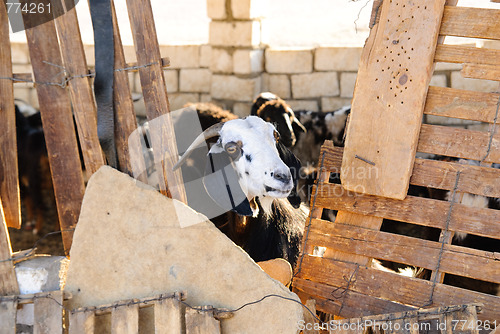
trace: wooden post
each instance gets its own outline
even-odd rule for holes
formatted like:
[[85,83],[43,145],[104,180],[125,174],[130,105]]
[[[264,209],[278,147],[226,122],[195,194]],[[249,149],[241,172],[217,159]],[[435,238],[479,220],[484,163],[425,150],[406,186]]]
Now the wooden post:
[[220,322],[214,318],[213,313],[208,311],[211,307],[209,306],[204,306],[201,311],[194,309],[186,308],[186,334],[220,334]]
[[52,291],[49,295],[45,294],[42,297],[34,298],[34,334],[63,334],[63,291]]
[[152,136],[151,136],[155,162],[161,163],[163,171],[157,174],[162,175],[166,184],[167,179],[172,184],[161,190],[171,197],[186,203],[187,201],[180,170],[171,171],[178,159],[178,155],[173,124],[171,118],[161,59],[152,10],[150,3],[137,0],[127,0],[127,4],[136,52],[142,89],[146,108],[147,116],[150,121],[162,116],[161,126],[154,127],[152,122],[150,122]]
[[10,259],[12,258],[12,253],[10,241],[8,232],[4,217],[1,198],[0,200],[0,296],[11,295],[15,295],[19,294],[19,289],[13,263]]
[[9,23],[5,5],[0,5],[0,78],[0,114],[0,196],[4,207],[5,221],[9,227],[20,228],[21,224],[19,184],[18,177],[16,126],[14,103],[13,85],[13,81],[7,78],[13,78],[12,72],[11,49],[9,35]]
[[16,323],[17,303],[16,299],[11,301],[4,301],[0,302],[0,334],[16,334]]
[[179,334],[183,333],[183,328],[184,324],[183,319],[183,311],[179,300],[175,298],[168,298],[155,302],[154,307],[154,325],[156,334]]
[[69,315],[69,334],[94,334],[95,330],[95,314],[93,311],[79,312],[72,313],[70,310]]
[[[113,86],[114,103],[115,113],[115,140],[120,170],[132,176],[132,159],[128,145],[134,145],[140,148],[140,142],[134,141],[135,136],[130,136],[133,131],[137,129],[137,122],[133,104],[132,96],[131,96],[127,71],[117,71],[117,69],[124,69],[127,65],[122,44],[113,1],[111,1],[111,7],[113,18],[114,40],[115,68]],[[141,170],[146,170],[144,159],[140,154],[133,157],[133,163],[137,165]],[[147,184],[147,178],[144,174],[144,179],[138,178]]]
[[[67,92],[61,84],[65,79],[54,21],[50,21],[27,30],[26,33],[37,92],[49,159],[59,219],[65,252],[68,254],[71,246],[73,234],[72,229],[76,226],[84,193],[84,182],[78,150],[70,101]],[[31,20],[29,16],[22,16],[25,21]]]
[[139,304],[133,304],[129,305],[117,307],[112,310],[111,321],[111,334],[137,334],[139,331]]
[[[96,107],[93,94],[88,75],[88,69],[81,37],[75,7],[64,13],[54,12],[54,15],[59,15],[55,20],[57,28],[65,70],[68,76],[72,77],[68,84],[78,131],[79,139],[88,178],[105,163],[102,151],[100,145],[97,132]],[[60,6],[54,6],[55,9],[60,9]],[[60,4],[64,5],[64,1]]]

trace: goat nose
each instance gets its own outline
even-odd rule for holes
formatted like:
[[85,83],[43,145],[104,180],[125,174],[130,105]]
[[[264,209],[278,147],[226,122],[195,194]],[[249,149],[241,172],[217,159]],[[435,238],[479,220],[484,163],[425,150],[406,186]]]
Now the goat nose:
[[291,177],[290,173],[275,172],[273,176],[275,179],[284,183],[287,184],[290,182]]

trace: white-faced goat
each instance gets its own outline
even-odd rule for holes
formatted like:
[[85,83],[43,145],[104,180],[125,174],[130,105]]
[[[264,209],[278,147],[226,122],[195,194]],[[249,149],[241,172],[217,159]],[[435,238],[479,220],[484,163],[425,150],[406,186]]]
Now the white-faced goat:
[[221,214],[211,219],[228,237],[241,247],[256,261],[263,261],[275,258],[284,258],[294,266],[298,259],[305,220],[308,211],[294,202],[295,209],[287,198],[296,186],[296,174],[291,171],[300,169],[300,161],[280,142],[278,133],[272,124],[268,123],[257,117],[251,116],[244,119],[233,120],[215,125],[207,129],[194,140],[174,168],[180,167],[196,149],[211,138],[217,138],[205,158],[205,172],[203,183],[208,194],[219,208]]

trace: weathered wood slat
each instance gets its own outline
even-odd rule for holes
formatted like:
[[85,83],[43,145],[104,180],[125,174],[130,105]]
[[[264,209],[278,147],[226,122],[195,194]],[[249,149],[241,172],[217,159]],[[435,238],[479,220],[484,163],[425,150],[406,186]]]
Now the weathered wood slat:
[[[84,184],[77,144],[71,107],[69,97],[65,89],[55,84],[64,81],[64,75],[61,71],[62,63],[54,22],[50,21],[44,24],[28,29],[26,33],[31,61],[33,68],[44,131],[51,170],[57,208],[65,252],[68,253],[71,246],[73,233],[72,229],[76,226],[84,193]],[[31,18],[24,17],[25,22]]]
[[[331,286],[330,291],[322,298],[331,298],[333,290],[338,287],[337,293],[341,295],[348,285],[350,290],[373,297],[389,300],[396,300],[402,303],[419,307],[426,305],[434,307],[465,304],[474,301],[488,306],[479,317],[479,319],[498,319],[500,315],[500,302],[497,297],[437,283],[434,288],[433,303],[428,305],[433,285],[430,281],[407,277],[396,274],[381,271],[354,264],[337,261],[333,261],[323,258],[307,256],[307,260],[303,263],[301,279],[311,279],[318,283]],[[386,310],[380,313],[387,313]]]
[[500,197],[500,169],[477,166],[466,165],[453,162],[439,161],[423,159],[416,159],[412,176],[410,180],[411,184],[428,187],[449,190],[453,190],[456,179],[456,172],[460,170],[460,181],[457,188],[457,192],[463,192],[490,197]]
[[62,291],[55,291],[48,295],[44,294],[42,297],[34,299],[34,334],[63,334],[63,295]]
[[[33,82],[33,78],[31,73],[13,73],[14,83]],[[124,67],[116,68],[115,67],[115,71],[122,72],[139,72],[139,67],[136,61],[130,63],[126,63]],[[170,66],[170,61],[169,57],[162,57],[161,60],[161,66],[166,67]],[[95,69],[89,69],[87,74],[91,76],[95,75]]]
[[[2,200],[6,224],[10,227],[21,228],[21,223],[20,191],[19,189],[16,128],[16,121],[14,104],[13,81],[6,79],[0,79],[0,181],[0,197]],[[5,6],[0,6],[0,77],[5,78],[12,78],[12,66],[8,18]]]
[[457,45],[438,45],[435,52],[434,61],[437,62],[462,63],[487,64],[496,65],[500,65],[500,50]]
[[[303,316],[305,324],[314,324],[318,323],[315,316],[316,316],[316,302],[315,300],[311,298],[312,299],[307,299],[305,303],[304,302],[305,307],[303,312]],[[320,334],[318,330],[313,327],[311,328],[307,328],[307,327],[303,330],[303,334]]]
[[195,309],[186,308],[185,316],[186,322],[186,334],[220,334],[220,322],[213,317],[213,312],[205,311],[199,311]]
[[155,334],[179,334],[183,333],[183,311],[180,302],[175,298],[170,298],[159,301],[154,303],[154,310]]
[[95,313],[91,311],[87,311],[85,312],[69,312],[69,334],[94,334],[95,330]]
[[[426,268],[432,270],[436,268],[441,251],[441,243],[425,240],[368,229],[361,227],[343,224],[338,222],[333,223],[326,221],[315,219],[309,234],[309,245],[322,246],[358,255],[407,264],[413,266]],[[500,270],[500,266],[493,253],[451,245],[445,245],[441,254],[440,271],[453,274],[496,283],[500,283],[500,276],[496,275]],[[475,263],[474,267],[464,266],[463,263]]]
[[[417,149],[418,152],[435,154],[475,160],[481,160],[488,154],[488,145],[490,138],[490,134],[485,132],[434,125],[423,124],[421,130],[420,136]],[[500,132],[496,130],[492,143],[490,151],[484,162],[491,162],[500,163]]]
[[19,289],[15,272],[14,265],[13,261],[9,261],[12,257],[12,252],[10,240],[7,227],[5,221],[2,203],[2,199],[0,197],[0,296],[13,295],[19,294]]
[[149,65],[139,69],[141,83],[146,109],[147,116],[150,121],[162,116],[161,126],[156,127],[151,121],[152,145],[156,163],[161,163],[163,172],[164,181],[169,183],[165,189],[161,189],[168,195],[185,203],[187,200],[180,170],[174,172],[172,168],[177,161],[178,155],[174,129],[170,114],[170,110],[164,77],[152,10],[150,3],[137,0],[127,0],[127,4],[137,58],[139,65]]
[[485,122],[490,123],[494,123],[497,105],[500,98],[500,94],[496,93],[490,93],[476,92],[444,87],[438,87],[430,86],[427,95],[426,103],[424,111],[425,114],[463,119]]
[[132,305],[121,306],[117,307],[112,310],[111,317],[111,334],[135,334],[139,333],[139,304],[130,304]]
[[464,65],[461,71],[462,76],[466,78],[470,78],[488,80],[500,81],[500,65],[474,64],[464,64]]
[[301,299],[313,297],[316,301],[316,309],[327,313],[338,315],[344,318],[351,318],[394,312],[406,311],[416,309],[408,305],[403,305],[398,303],[356,292],[346,288],[349,277],[348,275],[341,288],[316,281],[299,278],[294,278],[294,287],[299,296],[304,293],[309,296],[301,296]]
[[[336,325],[343,329],[343,333],[355,334],[357,331],[356,325],[350,328],[349,324],[361,324],[374,330],[376,327],[386,323],[389,332],[394,333],[419,333],[419,329],[425,329],[420,322],[435,319],[442,319],[443,315],[451,320],[468,320],[473,321],[477,320],[477,314],[476,309],[478,304],[463,305],[449,306],[426,309],[384,314],[354,318],[337,320],[334,325]],[[477,322],[457,322],[450,322],[448,329],[452,333],[455,328],[458,331],[464,331],[471,330],[473,324]],[[341,325],[347,325],[342,328]],[[339,331],[331,331],[334,333]]]
[[[410,196],[403,200],[396,200],[367,195],[351,193],[344,190],[341,185],[333,184],[320,184],[316,204],[322,207],[337,210],[342,210],[355,213],[400,221],[444,229],[450,204],[450,202]],[[500,237],[500,210],[477,208],[455,203],[450,217],[449,230],[464,232],[497,239]]]
[[[73,77],[68,83],[75,119],[78,130],[79,140],[88,178],[105,163],[97,132],[97,112],[93,93],[88,74],[88,68],[85,56],[83,44],[81,38],[75,7],[63,14],[55,12],[54,15],[59,15],[55,20],[56,26],[61,48],[61,52],[66,72]],[[56,9],[62,9],[58,6],[55,6]]]
[[[360,63],[345,144],[344,156],[341,173],[342,184],[349,190],[398,199],[403,199],[406,195],[415,156],[427,89],[433,70],[434,51],[436,47],[440,23],[445,1],[441,0],[437,1],[426,0],[419,2],[419,6],[407,6],[396,1],[383,1],[379,25],[373,28],[364,48]],[[366,168],[374,165],[379,172],[365,178],[357,178],[348,171],[353,168]]]
[[16,321],[17,305],[17,301],[13,300],[14,301],[0,301],[0,334],[16,334]]
[[[342,223],[354,226],[360,226],[370,230],[379,230],[381,226],[383,219],[379,217],[369,216],[351,212],[343,211],[337,211],[336,222]],[[333,259],[366,265],[368,265],[372,260],[372,256],[369,254],[356,254],[356,253],[347,251],[347,249],[337,248],[333,250],[331,248],[326,250],[325,256]],[[311,237],[309,241],[315,240]],[[312,231],[314,231],[313,227]]]
[[[453,190],[455,184],[457,171],[461,172],[460,182],[457,188],[457,192],[463,192],[490,197],[500,197],[500,169],[467,165],[454,162],[432,160],[417,158],[415,162],[412,175],[410,179],[410,184],[420,186],[448,190]],[[328,148],[326,152],[324,168],[328,171],[338,171],[341,165],[343,148],[339,147]]]
[[[120,170],[132,176],[131,156],[129,150],[129,140],[138,137],[130,136],[137,127],[137,121],[129,85],[129,77],[126,71],[114,71],[113,94],[115,114],[115,141],[119,166]],[[125,68],[127,66],[122,44],[120,33],[113,1],[112,0],[111,5],[113,20],[114,37],[115,69]],[[134,164],[138,164],[142,171],[146,169],[143,157],[139,156],[134,159]],[[140,148],[140,143],[130,143],[132,145],[138,145]],[[146,177],[140,180],[147,183]]]
[[440,34],[444,35],[475,38],[496,39],[500,39],[500,10],[495,9],[475,8],[463,7],[445,6],[441,25]]

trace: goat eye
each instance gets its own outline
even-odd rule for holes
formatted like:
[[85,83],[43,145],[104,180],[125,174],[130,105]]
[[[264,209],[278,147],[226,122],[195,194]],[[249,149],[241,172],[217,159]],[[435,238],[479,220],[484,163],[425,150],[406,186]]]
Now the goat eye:
[[274,130],[274,137],[277,142],[280,138],[280,135],[278,131]]
[[238,144],[239,143],[232,142],[230,142],[225,145],[225,149],[227,153],[233,156],[235,155],[239,155],[241,148]]

